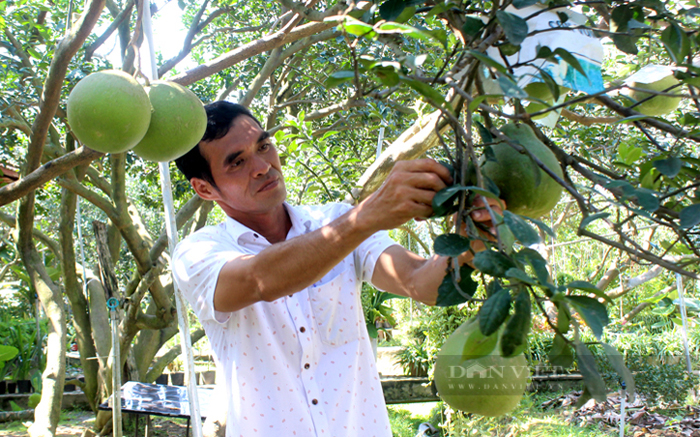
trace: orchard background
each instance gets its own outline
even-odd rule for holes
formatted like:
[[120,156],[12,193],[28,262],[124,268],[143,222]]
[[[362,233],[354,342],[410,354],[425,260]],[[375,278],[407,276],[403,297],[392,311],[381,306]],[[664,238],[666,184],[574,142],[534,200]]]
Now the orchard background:
[[[408,224],[395,232],[396,239],[423,253],[459,253],[480,237],[463,206],[468,198],[497,194],[474,163],[490,159],[490,146],[502,141],[523,153],[517,138],[506,138],[498,128],[514,121],[529,125],[559,160],[564,197],[550,214],[535,221],[506,213],[497,238],[477,260],[476,271],[449,272],[442,291],[446,308],[418,308],[397,300],[367,299],[369,329],[384,319],[419,322],[413,337],[424,359],[405,358],[429,372],[436,352],[448,334],[469,316],[477,315],[492,333],[505,323],[510,347],[558,365],[579,368],[585,379],[585,397],[604,398],[606,390],[616,390],[614,377],[605,385],[605,364],[631,386],[630,358],[681,352],[674,341],[660,342],[658,336],[678,339],[677,273],[688,294],[692,346],[697,287],[700,221],[700,102],[699,9],[695,1],[582,1],[578,2],[389,0],[383,2],[207,1],[177,0],[177,20],[158,22],[159,11],[176,6],[159,0],[149,10],[156,19],[155,38],[159,40],[159,26],[181,27],[186,33],[178,53],[169,59],[157,52],[159,77],[185,85],[205,103],[228,98],[248,106],[273,135],[284,160],[290,203],[359,201],[378,187],[396,160],[428,155],[450,163],[456,170],[456,186],[440,199],[458,210],[456,222],[440,219]],[[80,356],[81,386],[96,417],[95,429],[108,433],[111,414],[96,408],[111,392],[110,365],[93,357],[108,357],[111,343],[104,289],[106,283],[97,266],[98,249],[111,258],[115,290],[123,299],[120,339],[124,379],[153,382],[180,353],[173,339],[178,330],[166,248],[157,165],[129,153],[104,155],[81,146],[66,123],[66,98],[77,82],[92,72],[116,67],[142,80],[147,61],[139,1],[89,0],[85,2],[0,1],[0,129],[2,181],[0,188],[0,278],[5,309],[0,318],[10,332],[18,320],[33,326],[34,348],[4,367],[2,377],[12,378],[20,362],[42,390],[30,434],[53,435],[60,420],[60,405],[66,379],[66,350],[74,343]],[[524,75],[522,68],[548,61],[593,80],[570,50],[535,46],[535,56],[502,63],[501,55],[513,56],[544,31],[531,29],[527,21],[545,12],[554,12],[564,27],[599,39],[603,52],[600,91],[593,93],[562,87],[561,79],[538,67]],[[669,67],[677,80],[654,93],[680,102],[677,108],[659,117],[644,116],[630,96],[636,87],[625,79],[649,64]],[[173,189],[181,237],[224,217],[217,207],[195,196],[172,165]],[[468,239],[456,239],[451,229],[464,220],[472,231]],[[103,246],[95,236],[94,221],[105,223]],[[515,311],[509,303],[526,299],[529,311]],[[524,85],[540,81],[543,93],[535,94]],[[572,22],[564,10],[575,10],[584,21]],[[536,116],[556,113],[547,126]],[[195,328],[191,339],[201,341],[204,331]],[[544,165],[532,158],[533,168]]]

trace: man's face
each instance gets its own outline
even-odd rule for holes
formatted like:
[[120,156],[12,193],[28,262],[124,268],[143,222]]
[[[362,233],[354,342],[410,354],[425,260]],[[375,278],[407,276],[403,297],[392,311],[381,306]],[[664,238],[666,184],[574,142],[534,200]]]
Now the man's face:
[[209,164],[217,188],[212,187],[210,200],[215,200],[229,216],[236,218],[245,215],[266,214],[281,206],[287,195],[278,154],[268,134],[249,116],[239,116],[234,121],[228,133],[220,139],[200,143],[200,151]]

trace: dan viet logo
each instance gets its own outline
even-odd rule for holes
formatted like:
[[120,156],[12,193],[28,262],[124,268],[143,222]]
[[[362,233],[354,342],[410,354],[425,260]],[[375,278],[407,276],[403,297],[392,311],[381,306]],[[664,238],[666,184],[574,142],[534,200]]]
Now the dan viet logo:
[[515,390],[522,389],[522,377],[528,373],[528,366],[487,366],[477,363],[473,363],[469,365],[454,365],[448,366],[447,379],[448,389],[455,390],[469,389],[470,390]]

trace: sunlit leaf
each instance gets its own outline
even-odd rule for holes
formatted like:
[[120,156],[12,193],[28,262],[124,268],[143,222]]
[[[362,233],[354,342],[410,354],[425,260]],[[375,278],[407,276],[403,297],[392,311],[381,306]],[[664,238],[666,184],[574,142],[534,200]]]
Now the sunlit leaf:
[[511,297],[509,291],[506,289],[501,289],[485,301],[479,312],[479,324],[481,332],[485,335],[490,335],[497,331],[506,319],[508,315],[511,301]]

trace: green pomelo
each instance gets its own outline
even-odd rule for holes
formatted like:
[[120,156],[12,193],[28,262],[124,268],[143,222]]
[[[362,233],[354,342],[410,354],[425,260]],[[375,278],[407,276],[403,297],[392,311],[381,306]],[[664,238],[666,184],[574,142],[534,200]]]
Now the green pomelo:
[[[681,98],[666,96],[656,96],[632,108],[641,113],[650,116],[657,116],[664,115],[673,111],[679,106]],[[648,84],[636,82],[631,83],[630,86],[634,88],[639,88],[657,92],[662,92],[673,86],[678,84],[679,82],[672,74],[657,81]],[[638,102],[653,95],[652,93],[635,90],[630,91],[630,97]],[[680,92],[680,86],[668,92],[676,94]]]
[[[506,143],[499,143],[491,147],[497,161],[484,161],[482,168],[482,173],[493,181],[500,190],[500,197],[505,200],[507,209],[513,213],[527,216],[533,218],[538,218],[550,212],[559,201],[562,191],[562,187],[534,162],[528,154],[522,154]],[[555,154],[541,142],[529,126],[525,125],[508,124],[500,130],[511,139],[518,142],[556,174],[563,179],[563,173]]]
[[128,74],[117,70],[107,70],[90,74],[79,82],[70,93],[67,103],[67,117],[71,130],[83,145],[103,153],[120,153],[132,149],[145,135],[151,119],[151,105],[148,96],[142,86]]
[[[542,82],[533,82],[524,87],[524,91],[526,91],[530,97],[541,100],[545,103],[534,101],[529,102],[525,108],[526,112],[530,114],[535,113],[554,106],[555,102],[554,96],[551,90],[547,84]],[[560,96],[568,92],[569,88],[561,86],[559,88]],[[549,113],[546,113],[532,118],[535,120],[541,119],[547,117]]]
[[38,393],[33,393],[29,396],[28,401],[28,408],[33,409],[40,403],[41,399],[41,395]]
[[133,150],[139,156],[148,160],[162,162],[174,160],[191,150],[201,139],[206,129],[207,117],[203,105],[197,96],[188,89],[176,83],[161,81],[157,81],[152,83],[148,90],[148,95],[154,110],[148,130],[146,134]]
[[434,378],[439,396],[448,404],[455,409],[484,416],[497,417],[512,411],[519,403],[526,389],[530,372],[526,358],[521,354],[506,358],[500,355],[500,330],[487,338],[480,332],[478,318],[472,318],[463,324],[448,337],[438,354],[434,370]]

